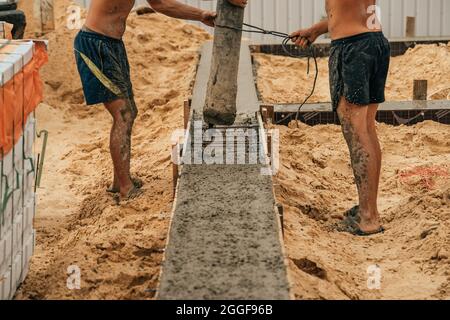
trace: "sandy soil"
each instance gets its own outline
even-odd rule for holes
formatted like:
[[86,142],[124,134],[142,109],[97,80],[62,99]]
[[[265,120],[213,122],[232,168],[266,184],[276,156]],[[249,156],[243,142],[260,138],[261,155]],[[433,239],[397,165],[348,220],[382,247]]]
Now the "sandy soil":
[[[450,131],[447,126],[426,121],[413,127],[393,127],[380,124],[379,131],[384,153],[383,169],[379,203],[384,225],[387,230],[384,234],[366,238],[360,238],[333,231],[333,226],[343,217],[343,213],[358,202],[349,161],[348,150],[338,126],[319,126],[311,127],[301,124],[297,129],[293,122],[290,129],[280,125],[281,141],[281,169],[276,178],[276,196],[285,208],[285,239],[296,298],[304,299],[450,299]],[[378,264],[382,273],[380,290],[369,290],[367,286],[367,267]]]
[[[152,298],[157,284],[171,207],[170,135],[173,129],[182,127],[182,102],[187,96],[197,60],[196,51],[208,35],[196,27],[155,15],[139,17],[131,16],[126,37],[138,106],[140,111],[133,137],[133,173],[145,181],[144,195],[136,201],[116,206],[105,190],[112,178],[108,149],[109,115],[100,107],[86,108],[72,54],[72,42],[76,32],[61,28],[46,36],[50,41],[50,63],[41,71],[45,82],[45,102],[38,110],[39,127],[50,130],[49,147],[35,225],[37,229],[37,246],[29,275],[17,294],[17,299],[39,299]],[[428,122],[411,127],[379,126],[385,156],[380,201],[383,219],[388,232],[369,238],[358,238],[332,231],[331,226],[342,217],[343,212],[355,204],[356,194],[348,161],[348,152],[337,126],[298,127],[280,127],[282,167],[276,179],[278,200],[285,206],[286,245],[296,298],[325,299],[348,298],[423,298],[448,299],[450,278],[450,209],[450,134],[447,126]],[[258,83],[289,74],[289,81],[273,80],[265,101],[296,102],[302,86],[296,76],[304,74],[305,66],[301,61],[261,56],[257,60],[267,59],[266,69],[273,73],[270,78],[262,76]],[[366,285],[368,265],[378,264],[382,271],[381,290],[368,290]],[[71,291],[66,288],[67,267],[75,264],[81,268],[81,290]],[[317,96],[318,101],[327,98],[328,85],[324,77]],[[446,65],[427,69],[436,73],[449,74]],[[70,2],[61,0],[55,3],[62,9]],[[326,60],[321,65],[322,74],[326,73]],[[425,55],[423,64],[431,60]]]
[[[117,206],[105,190],[112,178],[112,172],[108,149],[111,119],[102,106],[86,107],[74,61],[72,43],[77,31],[67,30],[61,23],[56,31],[46,35],[50,42],[50,62],[41,72],[45,85],[45,101],[38,109],[37,113],[39,129],[47,129],[50,133],[48,152],[42,186],[39,191],[38,212],[35,222],[37,233],[37,245],[29,275],[17,294],[17,299],[97,299],[152,298],[157,285],[172,203],[172,177],[170,159],[170,139],[173,129],[182,128],[183,101],[188,97],[198,58],[197,50],[209,36],[199,28],[155,14],[137,17],[133,14],[129,21],[125,41],[128,49],[137,104],[140,111],[133,134],[133,149],[132,170],[134,175],[144,180],[144,195],[135,201]],[[81,268],[81,290],[70,291],[66,287],[67,269],[72,264]],[[69,1],[56,1],[58,7],[68,6]]]
[[[276,178],[276,191],[278,200],[284,205],[286,233],[285,239],[296,298],[304,299],[450,299],[450,131],[448,126],[432,122],[425,122],[412,127],[394,127],[382,124],[378,126],[384,154],[382,179],[379,202],[386,233],[368,238],[358,238],[334,231],[333,227],[343,216],[344,212],[357,203],[357,196],[349,160],[348,150],[338,126],[331,125],[310,127],[300,124],[298,129],[294,122],[289,127],[279,126],[281,137],[281,169]],[[431,92],[440,91],[438,99],[446,99],[449,91],[446,87],[450,86],[450,46],[419,46],[400,57],[393,58],[387,89],[387,98],[391,100],[408,100],[412,91],[412,79],[425,78],[430,81]],[[301,102],[309,91],[313,75],[306,76],[306,61],[262,54],[255,54],[258,65],[258,86],[264,101],[270,103]],[[316,92],[311,101],[321,102],[329,100],[327,59],[319,59],[320,75]],[[369,290],[367,284],[368,268],[374,264],[381,268],[381,286],[379,290]]]
[[[19,9],[24,11],[26,15],[27,19],[27,24],[25,38],[35,38],[41,36],[41,31],[37,19],[35,19],[37,13],[34,10],[34,0],[20,0],[18,4]],[[73,3],[69,0],[54,0],[54,7],[55,23],[57,27],[61,27],[61,26],[66,24],[67,20],[67,9]]]
[[[386,100],[391,101],[407,101],[412,100],[413,92],[413,81],[421,79],[428,80],[428,87],[429,99],[450,100],[450,42],[449,45],[419,45],[407,51],[404,55],[392,58],[386,90]],[[313,61],[311,59],[311,72],[307,76],[307,60],[258,53],[254,55],[258,73],[258,89],[265,103],[302,103],[311,91],[315,72]],[[330,102],[328,71],[328,58],[318,58],[319,74],[316,90],[309,102]]]

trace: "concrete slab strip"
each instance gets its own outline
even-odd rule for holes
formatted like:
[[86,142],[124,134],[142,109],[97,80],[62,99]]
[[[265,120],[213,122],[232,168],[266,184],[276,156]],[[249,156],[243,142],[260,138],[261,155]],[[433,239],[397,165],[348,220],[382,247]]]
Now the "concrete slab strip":
[[[265,165],[183,165],[174,203],[167,245],[156,298],[164,300],[181,299],[198,300],[202,299],[245,300],[250,299],[285,300],[291,298],[287,269],[287,262],[282,242],[281,227],[275,204],[272,177],[260,174]],[[263,124],[255,116],[259,108],[253,77],[249,45],[244,43],[242,47],[239,77],[238,107],[239,119],[237,124],[246,123]],[[208,43],[203,49],[195,84],[192,105],[194,119],[201,119],[206,93],[212,45]],[[187,136],[186,147],[191,145],[191,136]]]

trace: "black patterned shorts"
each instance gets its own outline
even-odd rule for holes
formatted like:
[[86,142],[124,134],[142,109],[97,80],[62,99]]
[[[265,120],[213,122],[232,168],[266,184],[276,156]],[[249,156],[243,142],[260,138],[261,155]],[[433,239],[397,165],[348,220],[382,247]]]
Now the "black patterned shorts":
[[341,97],[344,97],[349,103],[361,106],[366,106],[370,104],[376,104],[385,102],[385,88],[390,62],[390,46],[388,41],[384,36],[382,32],[368,32],[345,38],[332,41],[329,63],[330,81],[330,87],[333,110],[337,110]]
[[131,100],[133,97],[133,91],[130,76],[130,68],[126,51],[125,46],[122,40],[116,39],[86,29],[80,31],[75,39],[74,46],[76,62],[80,76],[87,105],[91,105],[110,102],[119,99],[124,99]]

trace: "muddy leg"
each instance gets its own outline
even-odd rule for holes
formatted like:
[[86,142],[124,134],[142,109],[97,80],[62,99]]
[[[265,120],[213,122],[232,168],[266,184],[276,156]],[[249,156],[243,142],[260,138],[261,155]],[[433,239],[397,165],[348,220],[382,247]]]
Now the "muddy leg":
[[131,180],[130,171],[131,145],[131,136],[133,124],[137,114],[137,110],[133,100],[129,100],[119,99],[104,105],[113,117],[113,124],[110,137],[110,150],[114,167],[114,180],[113,187],[117,187],[119,189],[122,196],[126,196],[134,186]]
[[372,140],[369,134],[367,122],[368,114],[368,107],[357,106],[349,103],[342,97],[338,109],[338,113],[342,126],[342,130],[350,152],[351,161],[359,196],[359,213],[361,220],[359,226],[362,231],[367,232],[372,232],[380,229],[380,219],[376,205],[379,176],[379,159],[377,153],[377,149]]
[[[379,104],[371,104],[368,109],[367,116],[367,128],[372,144],[375,149],[377,164],[377,190],[376,197],[378,197],[379,185],[381,173],[382,159],[382,153],[380,144],[377,133],[376,126],[376,116]],[[377,203],[373,204],[377,207]]]

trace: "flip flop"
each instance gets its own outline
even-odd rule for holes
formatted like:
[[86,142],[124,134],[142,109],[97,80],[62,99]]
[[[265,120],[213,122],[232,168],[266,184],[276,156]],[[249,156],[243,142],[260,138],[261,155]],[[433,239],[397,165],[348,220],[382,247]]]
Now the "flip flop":
[[358,216],[359,210],[359,205],[357,205],[355,206],[344,213],[344,217],[351,217],[356,218]]
[[118,206],[119,205],[121,201],[126,201],[135,199],[142,195],[145,192],[139,188],[135,186],[134,187],[130,189],[126,196],[122,196],[119,194],[118,193],[114,194],[113,198],[116,202]]
[[[131,179],[135,187],[139,189],[142,188],[143,184],[143,181],[141,179],[137,178],[133,178]],[[108,188],[105,190],[109,193],[115,194],[120,192],[120,190],[112,187],[112,186]]]
[[343,221],[338,227],[337,230],[340,232],[346,232],[356,236],[359,236],[364,237],[373,235],[381,233],[384,233],[385,229],[382,226],[378,229],[374,231],[368,232],[361,230],[358,223],[355,219],[354,217],[348,216]]

